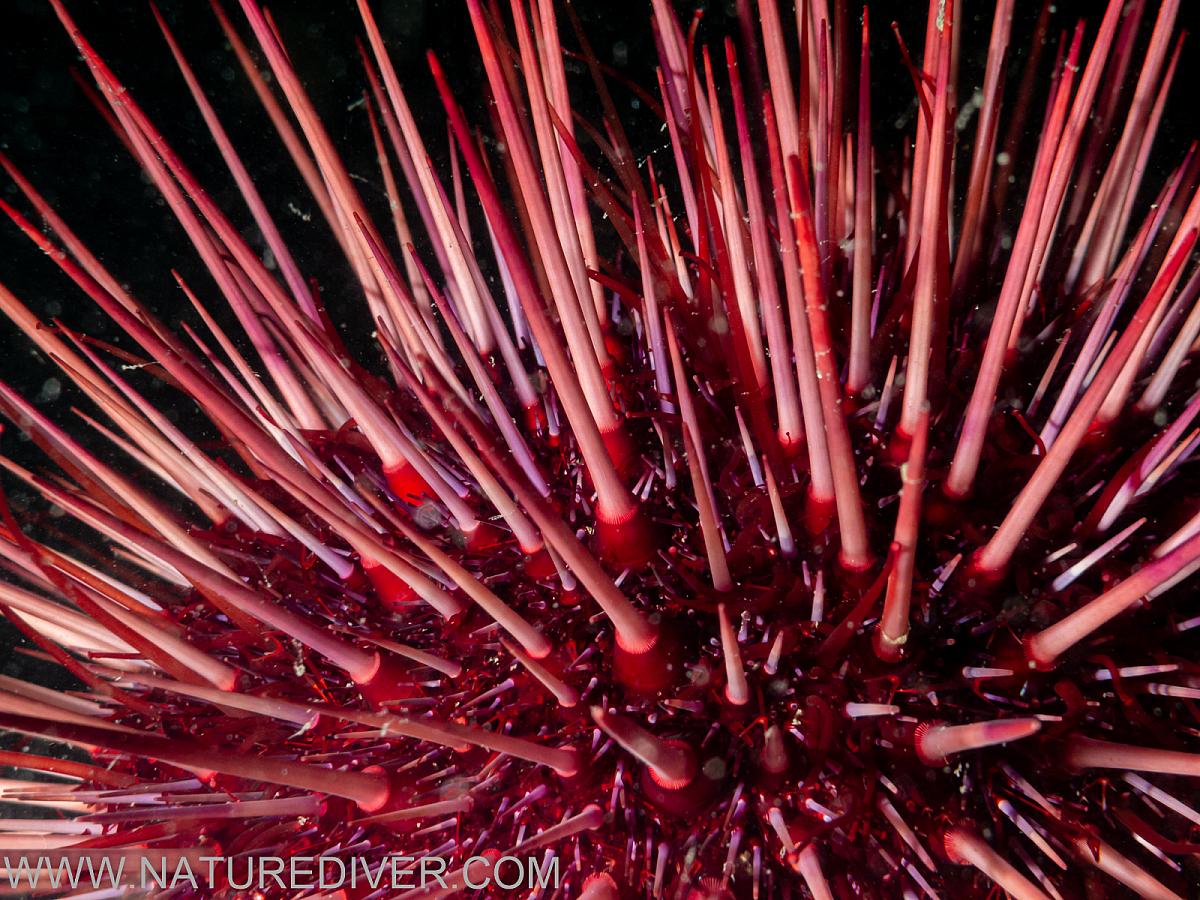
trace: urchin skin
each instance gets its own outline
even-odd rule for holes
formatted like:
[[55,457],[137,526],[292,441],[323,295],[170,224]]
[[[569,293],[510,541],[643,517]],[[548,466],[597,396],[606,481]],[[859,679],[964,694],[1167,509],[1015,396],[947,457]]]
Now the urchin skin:
[[[1191,154],[1156,185],[1146,166],[1179,57],[1174,0],[1157,13],[1116,1],[1061,40],[1049,94],[1036,90],[1037,53],[1019,90],[1011,0],[997,2],[975,117],[962,129],[957,31],[988,27],[931,2],[914,132],[895,135],[873,117],[869,13],[831,4],[744,4],[744,45],[702,45],[664,1],[650,4],[661,79],[644,97],[670,145],[655,152],[630,144],[612,83],[584,43],[578,55],[596,83],[567,78],[554,3],[467,4],[491,102],[485,123],[467,120],[436,57],[429,60],[454,145],[445,172],[433,165],[368,4],[359,0],[369,129],[390,214],[373,216],[296,73],[305,70],[254,0],[240,0],[244,23],[213,7],[286,152],[308,184],[377,327],[371,338],[344,342],[325,311],[335,302],[290,249],[186,57],[193,50],[158,20],[257,230],[241,235],[60,4],[51,2],[98,85],[97,102],[186,232],[212,280],[176,281],[204,328],[160,323],[85,246],[13,160],[0,158],[17,189],[7,216],[130,340],[108,345],[38,317],[0,285],[0,308],[91,400],[86,422],[120,452],[101,452],[0,383],[0,410],[48,456],[35,472],[4,456],[7,484],[41,501],[2,504],[0,608],[39,656],[80,680],[74,693],[0,682],[1,763],[74,779],[52,786],[16,777],[0,797],[55,813],[2,827],[15,847],[200,847],[211,855],[341,856],[383,867],[388,854],[444,857],[449,881],[416,889],[346,887],[344,896],[437,896],[463,889],[466,860],[511,855],[557,861],[562,884],[542,897],[968,897],[1185,896],[1195,891],[1196,661],[1189,580],[1200,559],[1191,459],[1199,443],[1191,360],[1200,324],[1200,277],[1193,262],[1200,204]],[[178,427],[143,391],[156,377],[190,404]],[[599,94],[600,121],[572,115],[586,90]],[[232,333],[208,313],[218,293],[240,326]],[[1031,140],[1009,123],[1039,122]]]

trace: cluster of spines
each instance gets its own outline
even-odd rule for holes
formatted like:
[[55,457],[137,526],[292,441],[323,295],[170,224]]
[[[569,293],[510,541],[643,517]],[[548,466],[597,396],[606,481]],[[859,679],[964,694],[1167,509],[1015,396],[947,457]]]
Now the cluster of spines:
[[[1197,775],[1196,754],[1098,739],[1073,682],[1054,684],[1055,705],[1035,670],[1054,670],[1122,612],[1168,591],[1200,566],[1200,515],[1147,545],[1146,515],[1106,538],[1127,508],[1179,473],[1197,445],[1194,398],[1120,466],[1105,457],[1099,438],[1173,404],[1200,326],[1199,275],[1183,278],[1200,222],[1193,153],[1172,172],[1134,236],[1127,234],[1181,50],[1172,43],[1179,0],[1162,1],[1136,79],[1129,78],[1145,6],[1109,2],[1084,59],[1085,24],[1064,36],[1010,250],[998,265],[987,232],[1011,214],[993,206],[1022,147],[1017,125],[1000,141],[1013,0],[997,2],[961,216],[951,201],[961,26],[952,0],[931,3],[921,66],[900,46],[918,95],[915,139],[894,171],[901,187],[879,196],[881,157],[872,139],[868,13],[854,55],[844,6],[800,2],[793,36],[772,1],[743,9],[754,67],[727,40],[723,65],[654,0],[659,96],[671,156],[640,166],[601,67],[583,44],[605,114],[600,129],[573,111],[552,2],[510,3],[508,29],[498,8],[467,0],[502,152],[489,155],[430,58],[452,137],[450,184],[436,172],[367,3],[361,0],[369,124],[399,250],[378,230],[268,16],[253,0],[240,4],[287,105],[280,104],[220,7],[218,19],[363,290],[391,386],[349,356],[162,16],[157,21],[283,280],[270,271],[55,1],[51,1],[98,83],[102,110],[179,221],[254,350],[249,358],[180,275],[175,277],[221,352],[187,326],[185,342],[132,298],[7,159],[3,164],[51,235],[4,202],[9,218],[140,346],[135,355],[40,322],[6,289],[0,306],[113,422],[85,421],[204,516],[190,521],[2,385],[0,405],[69,476],[41,476],[5,459],[8,471],[78,522],[106,536],[123,565],[107,573],[25,534],[5,507],[3,611],[40,649],[90,688],[86,698],[6,681],[0,726],[88,749],[115,768],[10,753],[7,760],[119,791],[10,786],[6,798],[86,813],[72,829],[27,838],[83,846],[175,838],[185,823],[256,819],[274,840],[299,840],[312,819],[326,842],[403,827],[446,855],[482,847],[573,849],[583,896],[608,897],[650,872],[652,894],[775,891],[793,875],[817,898],[862,880],[852,861],[865,858],[884,883],[934,893],[947,861],[968,865],[1016,897],[1058,896],[1044,863],[1087,862],[1146,897],[1173,895],[1150,871],[1100,838],[1084,794],[1050,797],[1011,767],[987,799],[1012,826],[1014,862],[981,837],[980,805],[957,801],[958,788],[981,771],[950,768],[997,745],[1043,737],[1060,771],[1119,769],[1135,793],[1196,822],[1192,808],[1134,772]],[[1056,491],[1097,497],[1042,565],[1056,594],[1103,568],[1102,589],[1006,646],[996,593]],[[1015,368],[1044,362],[1021,418],[1037,446],[1031,470],[999,486],[979,484],[999,463],[996,405]],[[224,437],[226,453],[210,455],[140,393],[123,370],[132,363],[182,388]],[[257,752],[197,745],[183,722],[199,711]],[[160,797],[153,810],[116,809],[152,758]],[[944,811],[919,793],[911,762],[941,770]],[[1168,866],[1164,836],[1126,816],[1121,827]],[[1015,98],[1014,124],[1034,115],[1036,52]],[[1113,682],[1178,671],[1178,664],[1104,667]],[[978,359],[964,407],[948,388],[965,358]],[[1146,694],[1187,700],[1192,685],[1151,682]],[[995,270],[1001,284],[994,311],[974,308]],[[1003,509],[971,498],[1012,486]],[[235,794],[205,810],[205,784]],[[442,835],[455,821],[480,828],[466,839]]]

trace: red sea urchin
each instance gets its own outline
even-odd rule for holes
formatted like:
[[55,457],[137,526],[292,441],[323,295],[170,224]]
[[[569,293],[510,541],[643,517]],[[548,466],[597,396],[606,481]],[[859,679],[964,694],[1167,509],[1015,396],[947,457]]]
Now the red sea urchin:
[[[1177,896],[1195,892],[1200,671],[1189,633],[1200,621],[1182,582],[1200,565],[1200,515],[1186,498],[1200,433],[1192,354],[1200,331],[1200,270],[1189,263],[1200,222],[1200,163],[1190,151],[1162,184],[1142,184],[1180,52],[1177,1],[1108,3],[1102,18],[1045,43],[1047,3],[1021,80],[1010,43],[1014,0],[996,2],[982,89],[962,97],[955,0],[931,1],[920,69],[899,42],[917,94],[915,129],[886,146],[872,132],[869,15],[815,0],[784,16],[771,0],[739,3],[743,46],[701,47],[664,0],[650,4],[660,65],[657,92],[619,83],[576,34],[603,116],[597,122],[573,112],[554,2],[467,3],[491,101],[489,138],[469,124],[434,57],[429,58],[453,143],[445,170],[434,166],[366,0],[360,0],[369,123],[393,221],[375,224],[269,18],[254,0],[240,2],[273,84],[214,4],[231,46],[336,238],[376,327],[374,363],[352,356],[162,17],[157,20],[258,230],[251,246],[56,1],[50,0],[99,87],[93,97],[188,235],[214,284],[177,283],[209,332],[169,327],[129,293],[8,159],[10,220],[133,340],[133,351],[40,321],[3,286],[0,307],[109,419],[84,421],[121,451],[116,463],[0,383],[0,408],[59,468],[49,475],[0,458],[19,491],[42,497],[59,521],[2,504],[0,609],[44,658],[78,678],[73,691],[0,680],[0,727],[16,736],[0,763],[69,780],[6,780],[0,798],[50,815],[0,822],[7,848],[201,848],[210,854],[357,857],[378,873],[391,853],[447,859],[449,883],[408,890],[343,884],[342,897],[440,895],[460,887],[467,859],[525,853],[559,861],[560,886],[525,892],[547,897],[986,897]],[[669,142],[646,158],[632,143],[610,91],[632,91]],[[191,399],[181,423],[148,398],[155,380]],[[206,308],[216,288],[245,334],[232,336]],[[1036,90],[1041,44],[1058,49],[1048,94]],[[262,895],[318,895],[264,884]]]

